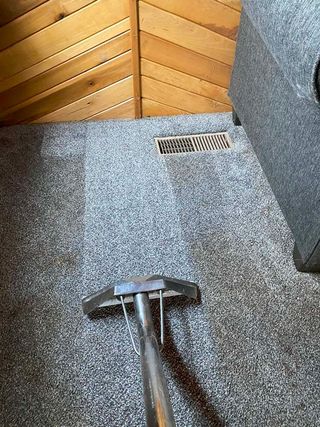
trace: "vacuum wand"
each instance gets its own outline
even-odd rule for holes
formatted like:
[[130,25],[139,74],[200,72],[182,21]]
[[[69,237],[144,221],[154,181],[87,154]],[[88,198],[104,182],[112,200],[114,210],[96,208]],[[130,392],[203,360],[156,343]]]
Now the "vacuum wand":
[[134,296],[134,304],[140,344],[140,348],[141,370],[143,378],[144,395],[145,409],[147,422],[147,426],[154,426],[175,427],[173,411],[166,382],[164,375],[160,357],[159,347],[155,333],[153,321],[150,308],[149,298],[147,293],[139,293]]
[[[162,366],[158,341],[155,332],[149,299],[160,298],[160,336],[161,348],[164,344],[163,297],[183,295],[196,300],[199,289],[195,283],[157,275],[140,277],[134,277],[121,282],[113,286],[105,288],[83,299],[82,304],[84,313],[88,314],[99,308],[121,304],[127,324],[134,351],[140,356],[143,381],[146,422],[148,427],[176,427],[174,416],[167,385]],[[139,341],[139,349],[137,349],[130,326],[125,304],[129,302],[134,303]]]

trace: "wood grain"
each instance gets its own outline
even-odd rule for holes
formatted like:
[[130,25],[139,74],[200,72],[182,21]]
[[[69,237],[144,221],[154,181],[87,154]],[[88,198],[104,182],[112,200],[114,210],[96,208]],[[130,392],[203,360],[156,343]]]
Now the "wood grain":
[[172,43],[163,40],[157,37],[141,32],[140,35],[140,48],[142,57],[151,61],[156,62],[179,71],[186,73],[223,87],[228,88],[231,74],[231,67],[216,61],[210,59],[202,55],[195,53],[188,49],[180,47]]
[[141,30],[201,54],[229,65],[232,65],[234,56],[235,46],[235,42],[208,29],[177,16],[150,5],[144,2],[139,1],[140,25]]
[[138,118],[144,115],[159,115],[228,111],[231,105],[227,93],[235,47],[235,41],[241,7],[240,0],[111,0],[0,0],[0,125],[20,123],[75,120],[105,120],[113,118]]
[[12,1],[8,0],[0,0],[0,26],[2,26],[22,15],[26,13],[36,7],[48,1],[49,0],[16,0]]
[[135,101],[133,97],[129,99],[124,101],[112,107],[102,111],[87,118],[86,120],[98,120],[121,119],[135,119]]
[[18,18],[4,26],[0,27],[0,51],[15,43],[60,20],[89,4],[94,2],[96,0],[51,0],[43,4]]
[[105,110],[121,102],[126,99],[129,99],[132,95],[133,90],[132,85],[133,85],[132,76],[131,76],[103,89],[64,107],[46,116],[44,116],[33,122],[37,123],[64,121],[85,120],[87,118]]
[[40,31],[0,52],[0,79],[3,79],[31,66],[36,63],[82,40],[128,16],[128,5],[127,0],[99,0],[58,22]]
[[133,85],[133,92],[135,104],[135,118],[141,118],[141,112],[142,114],[141,105],[141,93],[140,70],[140,58],[139,35],[139,24],[138,11],[137,0],[129,0],[130,13],[131,31],[131,39],[132,61]]
[[194,0],[188,0],[187,2],[184,0],[145,0],[145,2],[152,5],[179,16],[187,19],[217,33],[233,40],[235,40],[237,34],[239,22],[239,12],[218,2],[215,0]]
[[4,91],[48,70],[86,51],[91,48],[112,38],[130,29],[130,25],[129,18],[125,18],[117,23],[89,37],[54,55],[0,82],[0,92]]
[[227,89],[213,84],[195,77],[186,74],[147,60],[142,58],[141,63],[141,75],[149,77],[164,82],[196,94],[210,98],[228,105],[232,105],[227,94]]
[[142,103],[143,115],[144,117],[159,116],[176,115],[187,114],[189,113],[178,108],[174,108],[174,107],[159,103],[159,102],[155,101],[145,98],[143,98]]
[[241,11],[241,0],[217,0],[218,2],[228,6],[229,7],[234,9],[238,11]]
[[51,69],[4,92],[0,93],[0,103],[3,112],[10,107],[21,103],[25,100],[40,94],[53,87],[58,85],[63,82],[89,70],[129,50],[131,46],[130,35],[128,31],[77,56]]
[[2,124],[10,124],[14,122],[20,122],[33,121],[77,100],[87,97],[87,95],[96,93],[101,89],[123,79],[131,74],[131,53],[127,52],[74,78],[54,87],[27,101],[14,107],[14,111],[3,113],[0,114]]
[[176,108],[192,113],[217,112],[231,111],[231,107],[208,98],[201,96],[153,79],[142,76],[142,96],[144,97],[167,105]]

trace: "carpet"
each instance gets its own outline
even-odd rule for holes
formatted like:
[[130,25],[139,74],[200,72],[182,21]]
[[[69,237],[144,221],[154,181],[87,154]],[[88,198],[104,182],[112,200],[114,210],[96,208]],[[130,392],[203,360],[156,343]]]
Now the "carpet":
[[[90,318],[82,316],[80,301],[82,297],[122,277],[152,273],[165,274],[196,281],[200,287],[201,299],[197,304],[173,297],[165,301],[165,348],[162,356],[177,426],[316,425],[320,418],[318,399],[320,381],[318,357],[320,275],[298,273],[292,264],[293,240],[272,192],[242,128],[234,128],[230,114],[213,114],[137,120],[13,127],[0,130],[1,242],[1,396],[2,406],[0,424],[7,426],[98,427],[143,426],[144,418],[139,359],[132,350],[121,308],[115,307]],[[223,131],[230,133],[234,146],[231,150],[160,157],[152,140],[156,136]],[[160,326],[157,302],[152,302],[156,325]],[[133,312],[130,308],[130,319],[134,323]]]

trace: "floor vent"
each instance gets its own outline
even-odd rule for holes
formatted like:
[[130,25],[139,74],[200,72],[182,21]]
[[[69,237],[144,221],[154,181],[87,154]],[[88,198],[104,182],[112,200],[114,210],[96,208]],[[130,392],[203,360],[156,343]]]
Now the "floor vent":
[[230,137],[227,132],[219,132],[221,133],[199,134],[195,135],[177,136],[168,137],[160,138],[155,138],[155,140],[159,154],[164,155],[184,153],[201,152],[206,151],[230,149],[232,146],[232,142]]

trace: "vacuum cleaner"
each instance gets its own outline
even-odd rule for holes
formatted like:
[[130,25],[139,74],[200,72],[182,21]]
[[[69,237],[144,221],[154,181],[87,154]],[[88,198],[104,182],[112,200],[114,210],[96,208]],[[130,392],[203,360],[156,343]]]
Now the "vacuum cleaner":
[[[192,299],[197,299],[198,293],[198,286],[191,282],[158,275],[150,275],[139,277],[131,277],[112,286],[104,288],[93,294],[82,299],[82,306],[84,314],[90,314],[97,309],[121,304],[134,350],[140,357],[142,374],[146,421],[147,427],[172,427],[176,425],[167,385],[162,366],[158,341],[155,332],[150,305],[150,299],[159,298],[160,302],[160,349],[164,344],[164,331],[163,298],[182,295]],[[128,318],[126,307],[126,303],[134,303],[135,315],[139,340],[139,349],[135,344]]]

